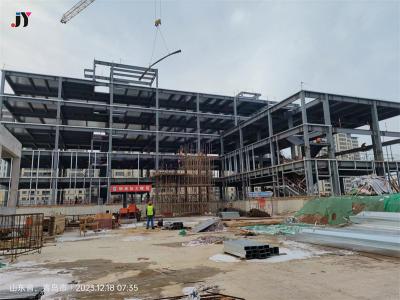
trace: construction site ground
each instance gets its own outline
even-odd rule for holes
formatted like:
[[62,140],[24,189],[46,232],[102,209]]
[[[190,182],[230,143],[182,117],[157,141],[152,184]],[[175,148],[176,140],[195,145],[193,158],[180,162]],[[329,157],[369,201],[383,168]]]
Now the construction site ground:
[[[241,260],[223,253],[223,244],[198,244],[190,242],[200,237],[243,238],[238,228],[228,228],[224,231],[193,234],[188,231],[186,236],[179,235],[179,231],[173,231],[157,229],[148,231],[140,224],[131,224],[119,229],[96,233],[90,232],[84,237],[79,235],[79,230],[67,231],[53,242],[46,243],[40,254],[36,253],[22,256],[12,263],[2,260],[7,265],[0,267],[0,289],[8,289],[15,285],[46,286],[45,299],[156,299],[161,297],[182,295],[184,289],[189,287],[206,288],[212,287],[222,293],[253,300],[271,299],[400,299],[400,260],[395,258],[368,255],[339,249],[327,248],[294,242],[284,237],[260,235],[247,238],[263,241],[269,244],[280,246],[282,255],[260,260]],[[185,225],[195,225],[201,218],[185,218]],[[138,291],[121,291],[129,285],[136,285]],[[114,286],[115,291],[109,291],[110,286]],[[89,291],[89,286],[94,286],[94,290]],[[67,292],[61,288],[67,287]]]

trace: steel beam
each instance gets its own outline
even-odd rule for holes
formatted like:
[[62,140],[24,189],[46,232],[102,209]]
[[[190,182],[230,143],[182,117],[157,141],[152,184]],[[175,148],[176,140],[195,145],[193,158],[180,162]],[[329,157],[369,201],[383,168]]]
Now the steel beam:
[[[343,128],[334,127],[333,130],[334,133],[344,133],[349,134],[366,135],[370,136],[373,135],[374,131],[374,130],[363,129],[359,129]],[[400,138],[400,132],[392,131],[379,131],[379,133],[381,136],[392,137]]]

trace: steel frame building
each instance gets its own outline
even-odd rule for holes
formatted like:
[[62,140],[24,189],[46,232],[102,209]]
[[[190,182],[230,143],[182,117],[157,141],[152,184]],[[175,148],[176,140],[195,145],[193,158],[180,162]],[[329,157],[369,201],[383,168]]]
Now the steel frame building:
[[[177,154],[181,146],[188,146],[195,151],[200,151],[214,140],[219,138],[222,132],[249,118],[253,113],[268,105],[268,101],[260,100],[257,94],[243,93],[235,97],[162,89],[158,88],[158,70],[150,69],[143,78],[138,80],[146,68],[94,60],[93,68],[84,70],[85,79],[71,78],[5,70],[2,71],[0,97],[0,121],[23,145],[21,168],[39,169],[48,168],[52,170],[50,177],[26,177],[20,179],[20,187],[32,190],[39,188],[51,188],[53,204],[60,203],[62,188],[96,186],[102,196],[98,203],[110,202],[110,193],[109,188],[111,184],[140,183],[152,181],[148,175],[149,171],[176,165]],[[137,178],[113,178],[111,169],[138,169],[141,176]],[[84,176],[66,177],[64,171],[69,168],[87,170]],[[10,178],[2,178],[0,182],[7,186]],[[12,93],[5,93],[5,83],[12,89]],[[100,174],[96,176],[95,169],[100,169]]]
[[[263,108],[250,118],[241,122],[236,126],[221,135],[223,173],[222,180],[223,186],[236,186],[245,198],[245,192],[255,186],[270,186],[278,194],[287,196],[304,194],[313,195],[319,194],[317,180],[329,180],[332,188],[332,194],[343,194],[343,178],[371,174],[386,176],[391,180],[395,177],[399,181],[400,161],[389,161],[384,159],[382,147],[400,143],[400,132],[382,131],[379,126],[380,121],[400,115],[400,103],[387,101],[301,90],[293,95],[276,104]],[[349,153],[373,149],[374,159],[370,161],[351,161],[338,159],[335,150],[333,135],[339,133],[344,133],[370,136],[373,144],[345,152]],[[291,148],[291,159],[285,159],[279,150]],[[328,147],[328,157],[318,157],[321,147]],[[295,146],[302,148],[302,159],[295,158]],[[381,136],[392,137],[396,139],[382,143]],[[296,100],[300,100],[300,106],[292,105]],[[370,129],[359,129],[367,125]],[[267,156],[267,164],[264,163]]]
[[[41,178],[32,176],[21,178],[18,186],[32,190],[39,188],[51,188],[53,204],[62,204],[62,189],[73,187],[99,191],[95,197],[89,196],[93,203],[109,203],[111,198],[109,187],[113,184],[127,184],[151,182],[150,172],[162,168],[177,168],[178,151],[184,146],[191,148],[194,152],[201,152],[204,147],[219,158],[214,166],[217,177],[215,182],[224,198],[224,189],[231,186],[237,188],[243,198],[254,186],[272,187],[277,195],[318,194],[316,180],[329,179],[335,195],[341,193],[341,181],[342,177],[375,173],[388,176],[399,171],[400,163],[396,161],[384,161],[381,136],[395,137],[391,144],[400,142],[400,132],[380,131],[379,121],[400,115],[400,103],[302,90],[279,102],[261,100],[259,94],[241,92],[235,96],[227,96],[162,89],[158,87],[158,69],[151,69],[139,80],[146,68],[94,60],[93,69],[85,69],[83,79],[37,74],[7,70],[2,70],[0,96],[0,123],[10,131],[22,144],[21,168],[37,169],[46,168],[52,169],[50,176]],[[344,161],[336,158],[332,136],[340,132],[371,136],[374,161]],[[138,178],[116,178],[112,176],[112,169],[138,169]],[[66,176],[66,169],[84,170],[82,176]],[[317,157],[321,147],[328,147],[329,157]],[[281,150],[291,148],[291,160],[282,157]],[[7,187],[11,178],[0,178],[0,183]],[[301,158],[295,156],[295,147],[302,150]],[[6,82],[13,92],[5,93]],[[303,187],[292,183],[304,181]],[[371,129],[358,129],[367,124]],[[322,142],[316,142],[316,138],[322,138]]]

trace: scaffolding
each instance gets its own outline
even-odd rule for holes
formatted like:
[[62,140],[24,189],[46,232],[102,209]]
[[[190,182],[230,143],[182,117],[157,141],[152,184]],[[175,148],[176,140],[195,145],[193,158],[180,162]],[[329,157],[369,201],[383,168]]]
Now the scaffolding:
[[210,203],[215,201],[213,170],[213,157],[204,153],[191,154],[182,151],[179,156],[178,169],[163,169],[156,172],[154,176],[155,180],[155,203],[161,214],[169,216],[184,215],[203,214],[210,211]]

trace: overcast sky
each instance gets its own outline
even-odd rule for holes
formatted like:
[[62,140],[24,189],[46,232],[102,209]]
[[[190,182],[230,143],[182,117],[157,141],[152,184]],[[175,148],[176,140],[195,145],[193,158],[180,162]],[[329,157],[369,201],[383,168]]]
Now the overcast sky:
[[[162,19],[161,29],[169,50],[182,49],[182,54],[171,57],[159,64],[160,86],[166,88],[232,95],[242,90],[258,92],[270,100],[280,100],[299,90],[301,81],[305,82],[305,89],[400,101],[400,1],[189,1],[162,1],[160,10],[158,0],[156,16]],[[97,0],[67,24],[59,23],[62,15],[79,0],[24,0],[0,0],[0,63],[2,68],[78,77],[82,77],[84,68],[91,67],[94,58],[110,61],[147,66],[151,58],[154,37],[155,1],[109,0]],[[31,11],[28,28],[12,28],[16,11]],[[168,53],[162,41],[158,39],[154,55],[155,59]],[[400,121],[387,121],[389,130],[400,130]]]

